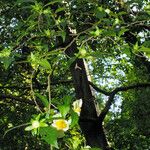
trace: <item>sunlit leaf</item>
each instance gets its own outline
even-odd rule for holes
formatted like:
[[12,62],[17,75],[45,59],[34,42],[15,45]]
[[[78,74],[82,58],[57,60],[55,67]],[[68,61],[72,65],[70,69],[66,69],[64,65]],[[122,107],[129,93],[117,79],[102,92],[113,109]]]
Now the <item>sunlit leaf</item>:
[[79,117],[77,113],[73,111],[71,113],[71,125],[70,126],[71,128],[78,124]]
[[47,127],[40,128],[39,132],[41,136],[41,138],[47,142],[49,144],[53,146],[58,149],[58,145],[57,140],[58,133],[56,129],[53,127],[49,127],[51,126]]
[[40,60],[39,61],[39,65],[46,69],[49,69],[50,71],[51,67],[50,64],[47,59],[42,59]]
[[47,99],[48,98],[44,96],[39,93],[35,93],[35,97],[36,95],[41,101],[45,107],[48,107],[49,103]]
[[65,117],[69,111],[70,110],[70,106],[66,105],[61,105],[59,106],[58,107],[58,108],[62,116]]

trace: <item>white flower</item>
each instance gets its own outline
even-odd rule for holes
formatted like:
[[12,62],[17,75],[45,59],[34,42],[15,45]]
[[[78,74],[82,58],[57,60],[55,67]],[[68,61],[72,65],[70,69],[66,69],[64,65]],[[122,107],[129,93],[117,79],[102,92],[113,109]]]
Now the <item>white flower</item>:
[[57,130],[61,130],[66,131],[69,129],[69,125],[68,121],[67,121],[63,119],[56,119],[58,120],[53,120],[52,126],[56,128]]
[[73,102],[73,110],[79,115],[80,115],[82,104],[82,102],[83,104],[82,99],[80,99]]

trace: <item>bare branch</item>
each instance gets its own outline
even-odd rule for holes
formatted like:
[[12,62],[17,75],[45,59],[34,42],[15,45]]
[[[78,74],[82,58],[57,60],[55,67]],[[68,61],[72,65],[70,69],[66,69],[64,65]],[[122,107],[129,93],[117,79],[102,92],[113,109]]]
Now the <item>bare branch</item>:
[[150,87],[150,83],[138,83],[134,85],[131,85],[123,87],[119,87],[115,89],[111,92],[110,92],[108,100],[106,103],[104,108],[101,113],[99,117],[100,120],[103,121],[109,110],[114,100],[115,94],[119,93],[117,92],[126,91],[132,89],[139,88],[143,88]]
[[106,91],[102,89],[101,89],[91,82],[89,80],[89,83],[96,91],[101,93],[107,96],[111,95],[109,94],[111,93]]

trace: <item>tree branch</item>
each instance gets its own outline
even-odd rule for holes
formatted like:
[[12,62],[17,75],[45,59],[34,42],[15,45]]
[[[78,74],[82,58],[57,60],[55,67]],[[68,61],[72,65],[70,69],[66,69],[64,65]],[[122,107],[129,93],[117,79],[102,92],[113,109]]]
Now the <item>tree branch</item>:
[[[24,98],[16,97],[18,96],[9,95],[1,94],[0,97],[0,99],[7,99],[5,100],[9,99],[23,103],[28,104],[32,106],[36,106],[35,102],[33,100],[29,100]],[[44,106],[40,100],[37,102],[37,103],[40,108],[44,108]],[[51,107],[57,109],[57,107],[53,105],[51,105]]]
[[134,85],[131,85],[123,87],[119,87],[115,89],[111,92],[110,93],[108,100],[106,103],[104,108],[101,113],[99,117],[99,119],[103,121],[109,110],[111,106],[113,101],[114,101],[115,94],[119,93],[117,92],[126,91],[132,89],[139,88],[143,88],[150,87],[150,83],[138,83]]
[[[20,89],[25,90],[26,89],[30,89],[30,86],[25,86],[27,87],[22,86],[18,86],[14,85],[15,86],[0,86],[0,89]],[[67,84],[67,85],[73,82],[72,80],[64,80],[62,81],[52,82],[51,85],[62,84]],[[42,84],[40,87],[43,88],[45,88],[49,85],[45,84]],[[33,85],[33,89],[34,87],[35,89],[39,87],[37,86],[38,85]]]
[[109,110],[114,100],[115,95],[119,92],[127,91],[128,90],[138,88],[143,88],[150,87],[150,83],[139,83],[123,87],[119,87],[114,89],[113,91],[109,92],[103,90],[97,87],[97,86],[90,82],[90,84],[96,91],[106,95],[107,96],[109,96],[104,108],[99,116],[99,118],[102,122],[103,121]]
[[102,89],[101,89],[91,82],[89,80],[89,83],[96,91],[101,93],[107,96],[111,95],[109,94],[111,93],[106,91]]
[[[10,95],[1,94],[0,97],[0,99],[9,99],[17,101],[23,103],[28,104],[34,106],[35,106],[35,103],[33,101],[24,99],[16,96]],[[39,105],[40,105],[40,104],[39,103]],[[42,107],[42,106],[41,105],[41,107]]]

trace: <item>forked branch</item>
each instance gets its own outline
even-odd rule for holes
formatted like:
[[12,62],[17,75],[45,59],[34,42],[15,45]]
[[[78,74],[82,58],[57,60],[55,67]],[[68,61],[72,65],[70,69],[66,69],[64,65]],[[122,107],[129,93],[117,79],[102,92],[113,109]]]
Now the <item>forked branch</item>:
[[119,92],[128,91],[126,90],[141,88],[145,88],[150,87],[150,83],[139,83],[127,86],[115,88],[113,91],[109,92],[102,89],[101,89],[95,85],[93,83],[89,82],[90,84],[96,91],[101,93],[107,96],[109,96],[108,99],[108,100],[105,105],[104,109],[102,110],[100,116],[99,114],[99,118],[102,122],[103,121],[109,110],[114,100],[115,95]]

